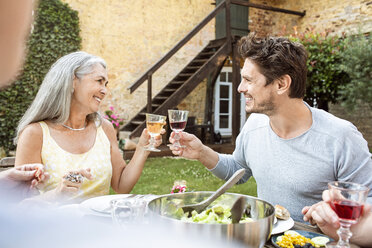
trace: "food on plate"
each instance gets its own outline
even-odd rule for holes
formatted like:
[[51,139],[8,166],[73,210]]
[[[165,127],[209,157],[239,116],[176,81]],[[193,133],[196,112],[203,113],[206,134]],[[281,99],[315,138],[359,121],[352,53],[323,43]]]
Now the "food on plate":
[[[284,248],[291,248],[295,247],[296,248],[305,246],[307,248],[315,247],[315,245],[316,244],[312,243],[311,239],[305,237],[294,231],[288,231],[284,233],[284,235],[278,237],[276,241],[277,245]],[[312,246],[310,246],[306,244],[310,244]]]
[[289,231],[285,231],[284,234],[287,235],[293,235],[291,236],[301,235],[297,232],[292,230],[287,230]]
[[316,245],[314,246],[318,246],[321,247],[326,245],[326,242],[327,244],[330,240],[329,238],[322,236],[318,236],[311,239],[311,241]]
[[290,218],[290,214],[288,210],[282,206],[280,205],[275,205],[275,215],[277,218],[282,220],[286,220]]
[[280,236],[276,239],[276,244],[281,247],[286,248],[316,248],[325,246],[325,244],[330,240],[326,237],[322,236],[318,236],[311,239],[304,236],[295,231],[289,230],[284,233],[284,235]]

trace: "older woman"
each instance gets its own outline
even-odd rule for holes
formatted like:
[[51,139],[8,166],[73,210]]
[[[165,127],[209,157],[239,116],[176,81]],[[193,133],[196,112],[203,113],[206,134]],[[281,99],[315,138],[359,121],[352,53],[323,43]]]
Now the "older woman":
[[[98,113],[99,107],[107,92],[108,77],[105,63],[103,59],[84,52],[74,52],[59,59],[51,68],[44,80],[35,99],[21,120],[18,127],[15,142],[18,143],[16,155],[16,166],[31,163],[42,163],[50,177],[44,184],[38,186],[42,198],[52,200],[63,196],[69,199],[79,199],[108,194],[110,186],[118,193],[129,193],[139,178],[149,152],[143,147],[147,145],[150,137],[145,129],[142,133],[132,160],[127,165],[119,152],[115,131],[111,123],[101,117]],[[160,137],[157,138],[157,146],[161,143]]]

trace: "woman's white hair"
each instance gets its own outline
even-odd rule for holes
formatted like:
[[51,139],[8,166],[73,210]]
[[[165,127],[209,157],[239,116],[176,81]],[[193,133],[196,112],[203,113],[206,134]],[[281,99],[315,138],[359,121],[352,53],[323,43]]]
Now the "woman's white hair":
[[[63,123],[68,120],[70,112],[71,100],[73,92],[73,80],[75,76],[80,79],[84,76],[92,72],[93,68],[96,64],[101,64],[106,70],[106,62],[101,58],[84,52],[80,51],[78,52],[74,52],[64,56],[57,60],[46,75],[34,100],[20,121],[17,130],[17,134],[14,141],[16,145],[20,134],[27,125],[40,121],[49,120],[55,123]],[[101,122],[101,117],[97,112],[87,115],[88,120],[92,120]]]

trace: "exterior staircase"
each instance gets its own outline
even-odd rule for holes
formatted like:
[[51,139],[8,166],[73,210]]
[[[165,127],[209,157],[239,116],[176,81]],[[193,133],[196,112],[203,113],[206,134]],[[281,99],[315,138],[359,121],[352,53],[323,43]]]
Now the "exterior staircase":
[[[212,70],[219,67],[222,65],[229,54],[228,45],[226,38],[210,41],[206,47],[188,64],[152,99],[152,113],[156,114],[167,115],[167,110],[174,108],[201,82],[208,76]],[[143,129],[146,125],[146,117],[147,109],[145,105],[121,130],[123,131],[127,131],[131,132],[130,138],[140,136]]]
[[[180,41],[174,47],[128,88],[132,94],[141,84],[147,81],[147,105],[138,112],[121,130],[131,132],[130,138],[139,136],[146,124],[146,113],[149,112],[156,114],[167,115],[167,110],[174,108],[207,76],[211,76],[211,81],[214,83],[226,59],[231,53],[233,74],[233,87],[237,89],[240,79],[240,73],[239,71],[240,61],[235,44],[236,40],[231,31],[232,28],[230,14],[231,5],[236,5],[250,7],[296,15],[304,16],[306,12],[301,12],[283,9],[252,3],[248,1],[236,0],[221,0],[212,12],[209,14]],[[152,99],[152,75],[182,47],[215,17],[216,19],[217,13],[224,13],[225,38],[210,41],[208,45],[174,78]],[[232,139],[235,140],[239,131],[239,108],[234,108],[232,115]],[[232,97],[232,105],[238,105],[240,95],[235,91]],[[207,118],[211,121],[211,115]]]

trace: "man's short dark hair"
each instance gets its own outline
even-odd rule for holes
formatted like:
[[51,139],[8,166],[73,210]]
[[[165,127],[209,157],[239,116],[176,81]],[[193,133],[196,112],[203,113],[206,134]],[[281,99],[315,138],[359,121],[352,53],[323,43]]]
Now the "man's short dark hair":
[[240,54],[244,60],[248,58],[250,60],[256,65],[257,65],[260,71],[266,78],[266,86],[275,80],[286,74],[290,76],[292,80],[289,97],[294,98],[304,98],[306,88],[307,66],[307,52],[303,45],[299,43],[290,41],[288,38],[280,37],[272,37],[258,38],[253,32],[247,36],[241,38],[238,45],[238,49]]

